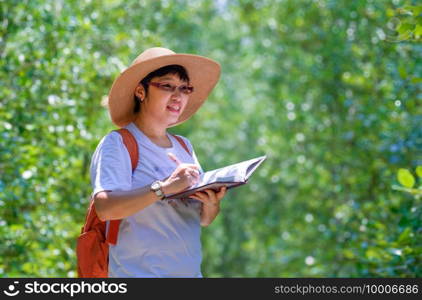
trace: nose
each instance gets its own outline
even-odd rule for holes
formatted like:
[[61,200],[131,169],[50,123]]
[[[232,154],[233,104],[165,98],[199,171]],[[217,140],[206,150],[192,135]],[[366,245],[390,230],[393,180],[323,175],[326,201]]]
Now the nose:
[[175,95],[181,96],[182,93],[181,92],[178,86],[177,89],[176,87],[173,93],[172,91],[172,96]]
[[172,91],[171,98],[173,100],[177,100],[179,102],[181,101],[182,95],[182,94],[178,88],[177,87],[173,93]]

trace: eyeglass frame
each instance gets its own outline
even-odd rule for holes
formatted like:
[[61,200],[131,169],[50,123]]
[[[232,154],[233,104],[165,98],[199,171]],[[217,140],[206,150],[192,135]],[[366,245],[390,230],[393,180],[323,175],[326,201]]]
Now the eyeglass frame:
[[[156,87],[163,91],[174,93],[176,91],[176,87],[178,89],[181,94],[188,95],[194,92],[194,87],[189,85],[182,85],[178,86],[168,83],[150,82],[148,82],[147,85],[151,85]],[[182,91],[181,88],[182,88],[184,87],[188,88],[188,93]],[[163,88],[163,85],[168,85],[170,86],[169,89]]]

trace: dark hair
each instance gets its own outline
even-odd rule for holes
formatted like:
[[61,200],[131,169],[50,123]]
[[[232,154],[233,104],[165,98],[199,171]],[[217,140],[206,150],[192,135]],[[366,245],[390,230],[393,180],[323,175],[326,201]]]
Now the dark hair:
[[[160,77],[169,74],[178,75],[180,79],[180,80],[189,82],[190,80],[186,70],[183,66],[177,65],[169,65],[162,67],[150,73],[142,79],[139,83],[141,83],[143,86],[147,95],[148,91],[148,84],[152,78],[156,77]],[[135,101],[134,109],[134,113],[138,113],[140,110],[140,100],[135,94],[134,97],[134,103]]]

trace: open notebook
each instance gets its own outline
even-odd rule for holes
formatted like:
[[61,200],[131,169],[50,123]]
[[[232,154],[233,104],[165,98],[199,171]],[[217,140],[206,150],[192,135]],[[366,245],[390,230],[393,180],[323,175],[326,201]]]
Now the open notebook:
[[217,191],[222,187],[225,186],[229,189],[238,186],[242,185],[247,183],[250,177],[258,167],[266,158],[266,156],[263,156],[245,161],[210,171],[201,174],[200,179],[198,183],[183,191],[175,194],[166,195],[165,199],[171,199],[186,198],[198,191],[209,189]]

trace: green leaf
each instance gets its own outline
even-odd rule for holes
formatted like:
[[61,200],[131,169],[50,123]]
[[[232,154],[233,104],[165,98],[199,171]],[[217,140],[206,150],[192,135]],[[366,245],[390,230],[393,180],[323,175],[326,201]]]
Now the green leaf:
[[414,6],[405,6],[405,9],[409,10],[410,11],[411,11],[413,16],[419,16],[422,12],[422,5],[418,5]]
[[418,37],[422,35],[422,26],[418,24],[417,23],[414,33],[416,37]]
[[410,23],[404,22],[400,24],[399,24],[397,28],[397,32],[398,31],[400,35],[409,35],[414,31],[415,27],[416,26]]
[[407,243],[411,240],[412,236],[412,233],[411,228],[407,227],[400,235],[398,239],[398,243],[400,244]]
[[344,257],[348,259],[353,259],[355,255],[354,255],[353,251],[352,251],[349,249],[345,249],[343,252]]
[[397,176],[399,183],[408,188],[412,188],[414,186],[415,182],[415,180],[413,176],[410,172],[409,170],[401,168],[402,169],[399,169]]
[[378,249],[372,247],[367,250],[366,249],[365,256],[370,260],[378,259],[380,258],[380,254],[378,250]]
[[422,78],[416,77],[415,77],[411,79],[411,83],[418,84],[422,83]]
[[421,166],[417,166],[416,171],[417,176],[421,178],[422,178],[422,164]]

